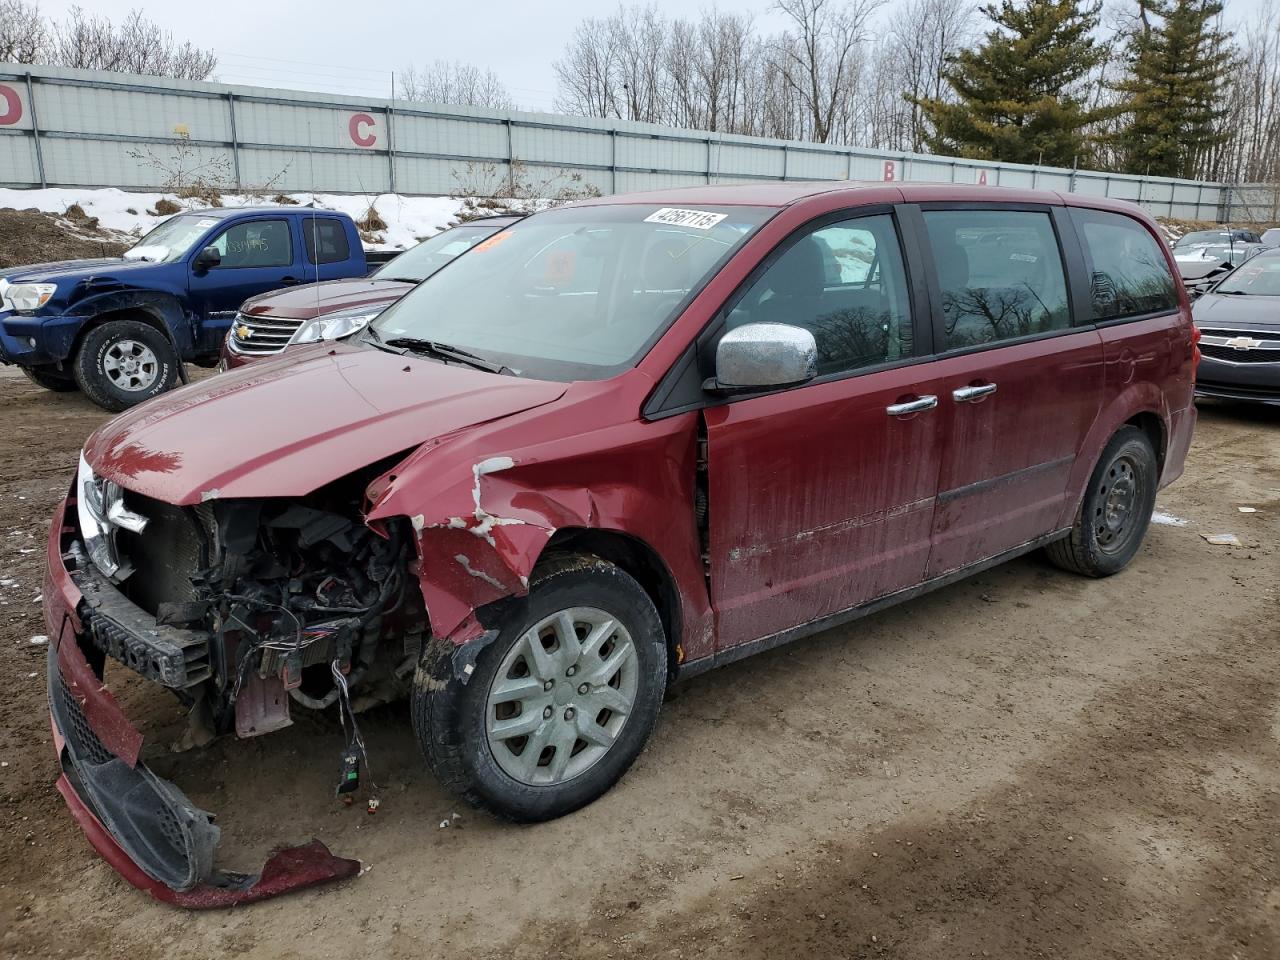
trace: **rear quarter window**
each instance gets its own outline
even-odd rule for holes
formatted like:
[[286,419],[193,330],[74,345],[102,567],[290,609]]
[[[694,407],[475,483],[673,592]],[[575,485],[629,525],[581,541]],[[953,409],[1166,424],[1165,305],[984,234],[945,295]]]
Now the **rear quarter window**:
[[349,244],[346,231],[342,222],[332,218],[314,218],[308,217],[302,221],[303,231],[308,258],[313,264],[325,264],[344,261],[350,258]]
[[1178,307],[1177,284],[1161,246],[1142,223],[1126,215],[1075,208],[1072,212],[1083,245],[1088,266],[1091,292],[1090,305],[1092,321],[1106,321],[1172,311]]

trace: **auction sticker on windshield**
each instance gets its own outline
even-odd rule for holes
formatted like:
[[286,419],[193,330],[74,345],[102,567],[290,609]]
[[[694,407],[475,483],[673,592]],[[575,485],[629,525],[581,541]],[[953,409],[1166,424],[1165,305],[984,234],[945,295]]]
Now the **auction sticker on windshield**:
[[725,219],[728,215],[704,211],[676,208],[662,208],[645,218],[645,222],[661,223],[668,225],[689,227],[704,230],[709,230]]

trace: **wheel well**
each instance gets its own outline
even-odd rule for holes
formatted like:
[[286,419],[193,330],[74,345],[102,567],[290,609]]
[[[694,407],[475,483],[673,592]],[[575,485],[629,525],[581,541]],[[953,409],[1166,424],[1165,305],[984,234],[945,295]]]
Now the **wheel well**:
[[134,320],[153,327],[172,343],[172,338],[165,324],[153,313],[141,307],[126,307],[93,315],[80,329],[76,335],[67,358],[69,362],[74,359],[84,338],[90,331],[107,323],[122,320]]
[[1134,426],[1143,431],[1151,442],[1157,456],[1158,471],[1162,474],[1164,465],[1167,445],[1164,426],[1159,416],[1153,412],[1147,411],[1130,418],[1126,423]]
[[650,546],[639,539],[624,533],[582,528],[563,528],[556,531],[544,549],[542,557],[569,552],[593,554],[621,568],[636,580],[647,593],[657,609],[667,640],[669,676],[673,676],[678,663],[677,651],[680,643],[680,600],[673,578],[659,555]]

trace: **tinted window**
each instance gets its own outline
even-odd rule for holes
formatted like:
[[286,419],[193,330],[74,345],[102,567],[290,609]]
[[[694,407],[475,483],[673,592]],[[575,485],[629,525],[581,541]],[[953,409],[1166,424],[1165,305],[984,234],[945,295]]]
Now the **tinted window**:
[[927,211],[924,216],[940,284],[945,325],[945,350],[969,347],[1070,327],[1070,319],[1064,270],[1051,218],[1047,213],[1006,210]]
[[892,218],[886,214],[842,222],[815,230],[790,246],[748,290],[727,318],[730,329],[751,322],[787,323],[810,330],[816,338],[820,376],[900,359],[912,352],[912,329],[901,249]]
[[309,218],[302,221],[303,232],[308,258],[313,264],[325,264],[344,261],[349,258],[350,252],[347,234],[342,222],[331,218]]
[[223,232],[212,245],[217,248],[221,256],[220,268],[236,268],[286,266],[293,262],[291,235],[288,222],[284,220],[258,220],[238,224]]
[[1178,302],[1176,283],[1159,243],[1141,223],[1125,215],[1075,209],[1074,213],[1089,264],[1092,297],[1091,318],[1100,321],[1176,309]]

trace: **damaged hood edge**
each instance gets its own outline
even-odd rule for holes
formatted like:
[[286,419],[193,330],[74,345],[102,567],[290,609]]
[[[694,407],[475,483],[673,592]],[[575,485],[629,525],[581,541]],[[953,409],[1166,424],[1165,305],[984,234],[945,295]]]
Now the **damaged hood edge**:
[[178,506],[220,498],[301,496],[364,466],[437,438],[550,403],[564,395],[567,384],[516,378],[345,344],[321,344],[291,355],[221,374],[151,400],[106,423],[87,440],[83,454],[96,473],[140,494]]

